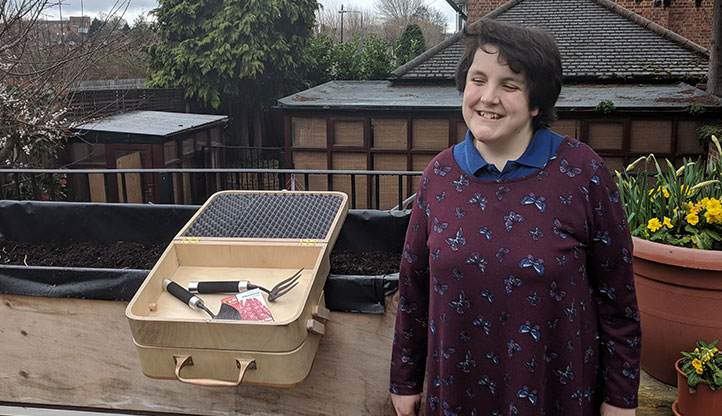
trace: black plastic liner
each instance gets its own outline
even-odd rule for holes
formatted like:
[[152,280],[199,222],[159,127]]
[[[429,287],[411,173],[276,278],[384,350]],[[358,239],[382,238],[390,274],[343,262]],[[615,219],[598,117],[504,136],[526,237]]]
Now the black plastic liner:
[[[136,204],[114,204],[20,201],[0,201],[0,239],[31,243],[58,242],[93,242],[107,244],[122,241],[145,244],[161,244],[169,242],[197,211],[200,206]],[[130,301],[150,270],[0,265],[0,293],[20,295]],[[335,250],[401,252],[410,213],[401,211],[350,210],[335,245]],[[330,275],[324,287],[327,307],[333,311],[376,313],[384,313],[384,297],[397,289],[398,273],[388,275],[368,276]]]

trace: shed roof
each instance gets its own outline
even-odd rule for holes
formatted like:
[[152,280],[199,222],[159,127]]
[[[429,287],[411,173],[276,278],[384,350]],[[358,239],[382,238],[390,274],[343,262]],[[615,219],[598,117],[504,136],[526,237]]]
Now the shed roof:
[[[608,0],[511,0],[484,17],[545,29],[556,39],[562,58],[563,75],[567,79],[590,80],[619,79],[646,80],[680,80],[686,78],[702,79],[706,76],[709,51],[702,47]],[[401,80],[453,80],[456,65],[463,53],[462,34],[458,33],[393,72],[391,77]],[[481,18],[471,25],[482,24]]]
[[[433,109],[454,110],[461,108],[461,95],[454,87],[439,85],[422,85],[394,84],[389,81],[332,81],[278,100],[281,108],[298,109],[358,109],[373,110],[404,109]],[[685,83],[673,85],[568,85],[563,87],[555,108],[562,111],[582,108],[587,109],[594,108],[603,100],[611,100],[617,109],[639,111],[664,109],[683,112],[690,103],[697,103],[711,110],[722,109],[722,99]]]
[[104,132],[151,136],[171,136],[176,134],[227,121],[229,116],[186,113],[182,113],[155,111],[133,111],[128,113],[118,114],[80,125],[74,129],[82,131]]

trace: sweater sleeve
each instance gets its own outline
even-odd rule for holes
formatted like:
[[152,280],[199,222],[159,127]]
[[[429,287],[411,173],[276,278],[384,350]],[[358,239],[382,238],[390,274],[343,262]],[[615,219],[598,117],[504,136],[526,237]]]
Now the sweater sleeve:
[[[396,316],[390,373],[390,391],[395,394],[406,395],[416,394],[422,392],[427,352],[427,337],[429,290],[429,271],[427,242],[428,232],[428,203],[424,198],[423,185],[419,187],[406,234],[399,274],[399,302]],[[426,174],[421,179],[422,184],[427,183]]]
[[634,281],[632,262],[632,242],[625,215],[620,202],[619,191],[610,174],[601,160],[597,160],[591,164],[599,166],[589,184],[590,222],[589,232],[590,242],[588,262],[589,279],[594,292],[593,297],[598,304],[600,351],[600,369],[602,377],[602,396],[604,401],[614,406],[624,408],[637,408],[637,395],[640,377],[641,330]]

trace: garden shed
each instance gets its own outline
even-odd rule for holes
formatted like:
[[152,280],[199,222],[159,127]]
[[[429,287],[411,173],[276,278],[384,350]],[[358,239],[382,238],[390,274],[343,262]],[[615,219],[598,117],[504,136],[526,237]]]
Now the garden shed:
[[[547,29],[557,41],[562,57],[564,84],[557,106],[558,119],[551,127],[559,133],[575,137],[587,143],[603,156],[611,169],[619,169],[638,157],[654,151],[656,155],[674,160],[703,154],[704,146],[697,137],[696,128],[717,121],[722,110],[722,100],[705,92],[701,84],[705,79],[709,54],[708,50],[607,0],[512,0],[484,17]],[[432,48],[392,73],[388,81],[332,81],[281,99],[277,105],[284,113],[287,162],[298,169],[422,170],[438,152],[462,140],[467,131],[461,115],[461,95],[456,91],[453,79],[456,64],[464,51],[460,33]],[[387,209],[397,205],[398,181],[390,177],[379,180],[380,206],[371,208]],[[377,186],[370,179],[356,185],[359,206],[368,206]],[[334,190],[350,191],[350,177],[337,175],[330,184]],[[404,196],[414,193],[417,179],[409,179],[401,185]],[[310,185],[315,189],[324,189],[329,186],[321,177]]]
[[[203,167],[206,162],[202,155],[203,148],[223,144],[223,131],[228,120],[228,116],[154,111],[133,111],[111,116],[77,126],[74,130],[79,134],[68,143],[66,157],[68,162],[73,168],[94,169],[150,169]],[[158,202],[159,175],[125,174],[125,193],[120,180],[100,174],[90,174],[86,183],[80,183],[81,178],[76,178],[72,185],[75,192],[82,193],[93,202]],[[176,203],[191,203],[192,199],[188,174],[173,173],[172,185]],[[217,167],[217,160],[209,160],[210,167]],[[146,187],[141,187],[141,181],[145,181]],[[140,189],[146,189],[145,196]]]

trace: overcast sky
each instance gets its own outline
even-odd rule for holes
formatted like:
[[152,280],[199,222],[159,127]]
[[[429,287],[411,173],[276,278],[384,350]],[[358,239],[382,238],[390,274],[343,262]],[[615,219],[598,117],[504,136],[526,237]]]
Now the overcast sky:
[[[99,13],[107,13],[113,12],[118,15],[124,13],[125,20],[131,23],[141,14],[146,14],[158,5],[156,0],[62,0],[62,9],[57,6],[48,9],[45,16],[49,19],[58,19],[61,9],[63,17],[86,15],[93,17],[97,17]],[[346,10],[364,10],[373,11],[376,0],[318,0],[323,5],[329,5],[336,6],[342,4]],[[453,32],[455,28],[455,13],[452,7],[444,0],[426,0],[427,4],[443,12],[447,19],[447,31]]]

